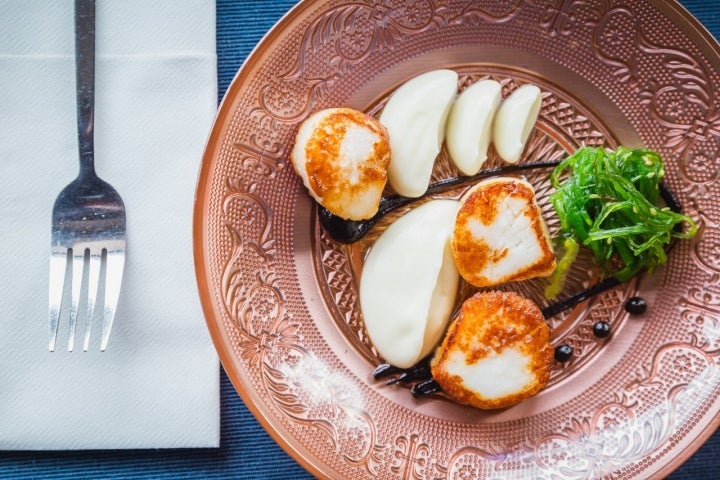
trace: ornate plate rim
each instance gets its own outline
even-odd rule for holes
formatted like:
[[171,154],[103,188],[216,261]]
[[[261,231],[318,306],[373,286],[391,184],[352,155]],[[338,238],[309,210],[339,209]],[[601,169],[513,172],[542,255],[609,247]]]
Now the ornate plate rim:
[[[220,359],[236,391],[257,420],[282,448],[313,475],[325,477],[329,474],[323,467],[309,460],[306,452],[296,448],[284,437],[279,426],[265,415],[264,405],[256,403],[246,388],[244,381],[244,368],[230,348],[226,333],[220,324],[217,306],[213,300],[213,287],[209,281],[207,262],[207,237],[209,232],[206,217],[206,200],[209,194],[215,150],[224,132],[224,126],[233,112],[231,108],[232,100],[237,94],[244,79],[250,77],[263,59],[262,52],[270,48],[277,36],[292,23],[294,19],[317,4],[325,3],[325,0],[301,0],[282,16],[253,49],[235,75],[222,98],[211,130],[207,139],[198,175],[193,212],[193,252],[197,285],[206,322]],[[675,13],[675,23],[693,30],[697,36],[691,37],[695,41],[703,39],[702,45],[696,45],[720,67],[720,44],[701,23],[676,0],[671,0],[655,7],[659,10]],[[674,452],[673,458],[663,464],[653,474],[663,477],[672,472],[691,456],[713,433],[720,425],[720,409],[717,409],[711,422],[706,424],[697,435]]]

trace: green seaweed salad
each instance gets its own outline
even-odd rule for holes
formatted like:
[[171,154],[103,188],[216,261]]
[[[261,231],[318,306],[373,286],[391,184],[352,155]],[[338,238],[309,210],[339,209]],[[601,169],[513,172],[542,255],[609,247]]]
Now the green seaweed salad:
[[665,173],[661,157],[652,150],[619,148],[613,152],[600,148],[582,147],[558,165],[551,174],[550,181],[555,190],[550,198],[559,218],[563,236],[561,246],[571,258],[559,263],[556,278],[551,280],[550,297],[557,293],[557,283],[562,281],[577,251],[575,243],[590,248],[605,278],[611,276],[622,282],[628,280],[642,270],[652,271],[667,261],[666,247],[673,238],[688,238],[696,235],[697,227],[692,218],[674,211],[662,204],[659,185]]

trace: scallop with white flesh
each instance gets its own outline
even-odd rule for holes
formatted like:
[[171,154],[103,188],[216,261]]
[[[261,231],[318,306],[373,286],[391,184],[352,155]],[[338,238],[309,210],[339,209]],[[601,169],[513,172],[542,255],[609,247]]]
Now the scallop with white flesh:
[[493,127],[493,141],[495,149],[500,157],[508,163],[517,163],[538,117],[541,107],[542,101],[540,89],[534,85],[526,84],[513,91],[501,104],[496,114]]
[[430,353],[441,340],[452,312],[459,282],[459,275],[454,262],[450,245],[450,239],[458,206],[458,201],[446,199],[436,199],[419,206],[398,219],[383,232],[371,248],[363,267],[360,284],[360,303],[366,329],[370,339],[380,355],[389,363],[401,368],[408,368]]
[[457,168],[465,175],[473,175],[477,173],[487,159],[487,152],[491,141],[493,120],[502,99],[501,86],[496,80],[481,80],[464,89],[454,102],[448,118],[446,129],[446,142],[450,156]]
[[379,118],[381,123],[387,128],[390,140],[391,160],[388,170],[388,180],[390,185],[398,194],[409,197],[418,197],[424,194],[428,187],[435,159],[441,149],[444,139],[447,116],[457,91],[458,74],[452,70],[440,69],[427,72],[411,79],[399,87],[390,97]]
[[539,307],[532,301],[514,292],[482,291],[464,301],[457,316],[450,325],[443,341],[436,351],[431,362],[432,376],[448,396],[458,402],[484,409],[506,408],[534,395],[546,386],[550,376],[554,350],[550,342],[550,330]]
[[345,219],[358,220],[370,218],[377,212],[382,193],[387,181],[387,167],[390,161],[389,141],[386,129],[374,118],[362,112],[348,108],[329,108],[315,113],[303,122],[298,130],[291,156],[291,161],[296,172],[302,179],[311,196],[332,213]]
[[456,265],[461,276],[469,283],[477,287],[486,287],[508,282],[548,276],[556,269],[556,260],[547,228],[532,185],[524,179],[512,177],[496,177],[481,181],[469,189],[461,198],[451,243]]

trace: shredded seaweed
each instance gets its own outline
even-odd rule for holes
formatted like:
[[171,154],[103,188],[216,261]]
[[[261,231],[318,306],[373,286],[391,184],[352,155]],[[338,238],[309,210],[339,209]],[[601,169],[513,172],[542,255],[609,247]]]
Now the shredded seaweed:
[[[692,218],[660,205],[660,182],[665,174],[662,158],[656,153],[646,149],[629,149],[621,147],[614,151],[607,151],[601,148],[583,147],[558,165],[553,171],[550,178],[552,186],[557,190],[551,195],[551,201],[558,215],[563,233],[572,236],[579,244],[590,248],[605,277],[611,276],[622,282],[628,280],[640,271],[646,268],[650,272],[667,261],[666,245],[674,238],[690,238],[696,234],[698,228]],[[675,228],[679,224],[685,228]]]

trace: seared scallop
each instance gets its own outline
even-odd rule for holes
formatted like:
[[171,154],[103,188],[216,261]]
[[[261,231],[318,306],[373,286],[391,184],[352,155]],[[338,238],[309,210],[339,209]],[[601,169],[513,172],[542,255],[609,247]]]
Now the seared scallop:
[[293,167],[314,199],[332,213],[345,219],[358,220],[371,218],[377,211],[382,193],[387,181],[387,168],[390,161],[390,146],[387,131],[376,119],[362,112],[347,108],[332,108],[317,112],[304,121],[298,130],[291,156]]
[[451,244],[456,265],[461,276],[469,283],[478,287],[491,286],[510,281],[515,281],[551,275],[557,265],[547,228],[536,200],[533,186],[523,179],[510,177],[497,177],[480,182],[468,190],[461,199],[461,204],[457,214]]
[[451,323],[442,343],[436,351],[431,363],[432,376],[448,396],[459,403],[483,409],[496,409],[509,407],[536,394],[545,387],[549,379],[553,357],[553,348],[549,342],[550,331],[538,306],[533,302],[513,292],[494,292],[478,292],[463,303],[457,316]]

